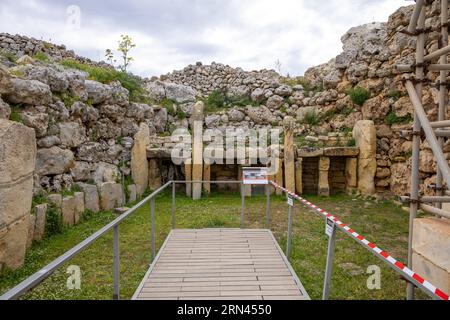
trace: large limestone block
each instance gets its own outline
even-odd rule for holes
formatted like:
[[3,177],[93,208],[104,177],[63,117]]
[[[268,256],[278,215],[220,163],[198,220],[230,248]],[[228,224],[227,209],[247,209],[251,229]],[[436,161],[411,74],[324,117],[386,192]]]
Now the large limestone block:
[[30,216],[29,214],[6,227],[0,227],[0,271],[6,267],[10,269],[15,270],[24,264],[26,249],[28,238],[29,222]]
[[84,202],[85,210],[88,210],[92,212],[96,213],[100,211],[99,197],[98,190],[96,185],[86,184],[79,184],[80,187],[84,194]]
[[64,198],[63,197],[61,210],[62,214],[62,220],[64,225],[67,226],[73,226],[75,221],[75,199],[73,196],[69,196]]
[[162,178],[161,173],[159,167],[158,160],[154,159],[150,159],[149,162],[149,188],[152,190],[156,190],[162,186]]
[[23,263],[28,239],[29,223],[33,192],[33,174],[35,166],[36,152],[36,147],[35,134],[34,130],[16,122],[0,119],[0,267],[5,266],[11,269],[15,269],[21,266]]
[[127,189],[128,191],[128,200],[127,198],[128,203],[134,203],[137,199],[137,192],[136,185],[132,184],[134,185],[128,185]]
[[[203,179],[203,118],[204,106],[203,102],[199,102],[194,105],[193,114],[191,118],[193,125],[193,138],[192,159],[193,163],[192,170],[192,177],[193,181],[202,181]],[[202,183],[193,183],[192,190],[192,196],[195,201],[201,198],[202,190]]]
[[62,202],[63,198],[61,194],[51,194],[47,196],[49,202],[57,207],[57,208],[61,208],[62,206]]
[[438,266],[423,256],[413,251],[413,270],[424,278],[431,283],[436,286],[441,290],[447,293],[450,292],[450,272]]
[[124,196],[121,184],[107,182],[100,185],[100,205],[103,210],[112,210],[116,208],[124,205]]
[[40,204],[42,205],[37,205],[35,208],[35,219],[34,232],[33,239],[36,241],[40,241],[44,238],[45,232],[46,222],[46,218],[48,206],[47,204]]
[[329,180],[330,158],[326,157],[321,157],[319,161],[319,172],[318,191],[318,195],[321,196],[329,196],[330,194]]
[[432,218],[414,219],[413,244],[413,250],[432,262],[439,267],[450,273],[450,221],[446,219]]
[[131,152],[131,168],[132,176],[133,180],[136,185],[138,195],[142,195],[145,191],[148,185],[148,169],[147,152],[147,148],[150,143],[150,134],[148,125],[142,122],[139,129],[134,138],[134,145]]
[[302,158],[298,158],[295,164],[295,171],[296,187],[296,191],[299,195],[303,194],[303,160]]
[[[34,238],[35,226],[36,216],[34,215],[30,215],[29,223],[27,240],[26,249],[28,250],[32,246]],[[0,268],[1,270],[1,266]]]
[[346,181],[347,189],[350,190],[357,187],[357,182],[358,182],[357,178],[358,160],[357,158],[347,158],[346,161],[346,167],[345,171],[346,177]]
[[36,154],[36,142],[34,130],[16,122],[0,119],[0,184],[18,180],[33,173],[35,168]]
[[74,218],[74,222],[75,224],[79,222],[85,210],[84,195],[84,193],[82,192],[76,192],[74,195],[75,207]]
[[373,121],[363,120],[356,123],[353,131],[353,135],[356,141],[356,144],[360,151],[358,159],[358,191],[364,195],[371,195],[375,193],[375,179],[377,167],[376,156],[377,147],[376,136],[376,128]]
[[285,171],[284,169],[285,179],[285,185],[287,189],[293,192],[297,191],[296,190],[295,185],[295,156],[294,135],[294,131],[295,122],[294,118],[290,117],[286,117],[283,123],[285,130],[284,153],[284,163]]
[[36,168],[36,172],[41,175],[56,175],[65,173],[69,171],[75,164],[75,160],[73,152],[67,149],[62,149],[56,146],[46,149],[39,149],[37,153]]

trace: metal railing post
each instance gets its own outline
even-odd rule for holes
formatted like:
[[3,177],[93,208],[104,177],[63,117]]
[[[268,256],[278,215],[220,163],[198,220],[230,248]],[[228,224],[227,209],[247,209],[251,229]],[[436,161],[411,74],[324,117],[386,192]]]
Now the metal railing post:
[[241,212],[241,228],[242,230],[245,226],[245,191],[244,189],[245,187],[242,181],[241,183],[241,197],[242,201]]
[[113,248],[114,254],[113,252],[114,270],[114,289],[113,300],[119,300],[120,281],[120,277],[119,250],[119,225],[115,225],[113,229]]
[[156,256],[155,236],[155,200],[153,197],[150,201],[151,217],[151,244],[152,262],[153,262]]
[[270,227],[270,185],[266,185],[266,228],[269,229]]
[[287,259],[290,261],[292,248],[292,233],[293,215],[293,207],[289,205],[288,204],[289,210],[288,229],[287,245],[286,254]]
[[329,238],[327,255],[326,268],[324,280],[323,296],[322,300],[328,300],[329,298],[329,294],[331,282],[332,271],[333,267],[334,250],[335,244],[336,230],[336,226],[334,223],[331,236]]
[[176,183],[174,182],[172,182],[172,229],[175,229],[175,206],[176,188]]

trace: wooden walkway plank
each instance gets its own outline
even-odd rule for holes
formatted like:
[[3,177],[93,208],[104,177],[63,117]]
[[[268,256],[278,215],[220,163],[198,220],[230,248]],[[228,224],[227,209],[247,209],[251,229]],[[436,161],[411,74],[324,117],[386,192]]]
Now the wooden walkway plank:
[[141,300],[280,300],[307,300],[309,297],[278,244],[269,230],[221,229],[205,229],[201,230],[175,230],[171,232],[134,295],[132,299]]

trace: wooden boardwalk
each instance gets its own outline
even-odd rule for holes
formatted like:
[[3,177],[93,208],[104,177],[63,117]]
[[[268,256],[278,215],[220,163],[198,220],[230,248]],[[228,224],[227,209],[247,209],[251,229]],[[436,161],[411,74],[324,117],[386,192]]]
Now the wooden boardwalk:
[[154,262],[148,271],[132,299],[141,300],[305,300],[309,297],[278,244],[269,230],[212,229],[202,230],[173,230],[166,240]]

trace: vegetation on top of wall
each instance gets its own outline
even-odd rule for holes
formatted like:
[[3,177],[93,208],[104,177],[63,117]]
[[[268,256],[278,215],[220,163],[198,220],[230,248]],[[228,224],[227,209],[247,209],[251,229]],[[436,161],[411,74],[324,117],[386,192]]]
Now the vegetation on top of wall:
[[4,50],[3,50],[1,51],[0,52],[0,56],[2,56],[10,62],[15,63],[17,60],[18,59],[16,55],[8,51]]
[[366,89],[358,86],[353,88],[348,91],[348,95],[349,95],[353,103],[355,103],[357,105],[362,106],[369,98],[370,100],[371,95],[369,91]]
[[315,112],[314,111],[310,111],[306,113],[304,118],[303,121],[303,122],[312,126],[315,126],[319,124],[320,123],[320,119],[319,115]]
[[281,79],[281,83],[287,85],[292,86],[301,85],[303,88],[305,92],[322,92],[324,91],[324,87],[322,83],[316,86],[313,85],[303,76],[293,78],[289,77],[282,77]]
[[402,117],[397,116],[395,112],[392,109],[388,114],[385,119],[386,124],[390,125],[397,124],[407,124],[412,122],[413,120],[413,116],[412,118],[411,114],[407,114],[406,116]]
[[390,91],[387,95],[387,97],[394,99],[396,101],[400,99],[401,97],[405,96],[405,93],[398,90],[394,90]]
[[33,57],[34,59],[45,63],[49,62],[49,58],[45,53],[41,52],[37,52]]
[[257,105],[251,98],[248,94],[234,96],[230,95],[224,90],[216,90],[211,92],[205,100],[204,98],[205,110],[208,113],[217,112],[230,107],[237,106],[244,107],[249,105],[253,105],[253,106]]
[[121,85],[129,91],[129,98],[131,102],[140,102],[145,103],[149,101],[147,94],[143,86],[143,82],[141,78],[130,73],[116,70],[112,68],[101,67],[84,64],[72,59],[64,59],[59,63],[64,67],[83,71],[89,74],[89,79],[100,82],[104,84],[109,84],[112,82],[117,81],[121,83]]

